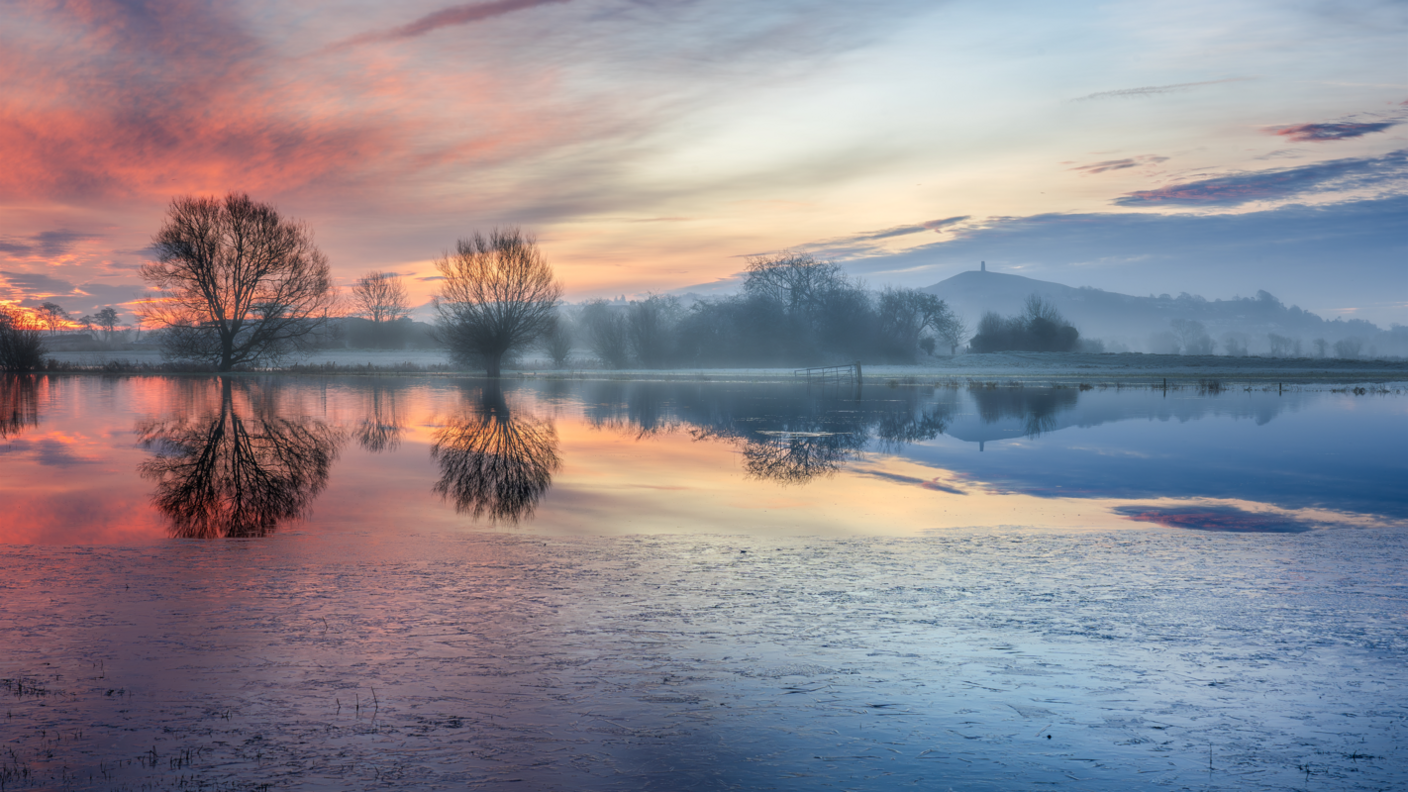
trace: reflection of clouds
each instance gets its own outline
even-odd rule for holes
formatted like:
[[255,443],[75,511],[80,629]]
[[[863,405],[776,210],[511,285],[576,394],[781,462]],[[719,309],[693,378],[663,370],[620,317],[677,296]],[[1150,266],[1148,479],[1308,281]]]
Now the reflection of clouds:
[[0,453],[10,453],[27,454],[34,463],[49,467],[70,467],[98,463],[101,458],[86,456],[77,452],[74,446],[80,439],[59,435],[17,439],[0,447]]
[[1148,522],[1170,527],[1219,532],[1250,533],[1298,533],[1312,530],[1314,526],[1306,522],[1278,514],[1261,512],[1253,512],[1230,506],[1205,505],[1193,506],[1161,506],[1132,505],[1117,507],[1113,511],[1135,521]]
[[552,422],[528,413],[521,407],[512,410],[496,382],[485,387],[474,410],[460,418],[449,420],[436,432],[432,455],[441,465],[442,476],[434,491],[455,503],[457,511],[494,523],[517,523],[532,516],[538,502],[551,486],[552,475],[560,466],[557,435]]
[[141,445],[156,454],[138,468],[142,476],[158,483],[152,501],[171,521],[171,534],[182,538],[255,537],[271,534],[280,522],[302,516],[325,485],[341,437],[321,420],[278,417],[275,395],[249,383],[220,378],[218,404],[206,404],[202,410],[194,399],[177,418],[143,423],[137,428]]

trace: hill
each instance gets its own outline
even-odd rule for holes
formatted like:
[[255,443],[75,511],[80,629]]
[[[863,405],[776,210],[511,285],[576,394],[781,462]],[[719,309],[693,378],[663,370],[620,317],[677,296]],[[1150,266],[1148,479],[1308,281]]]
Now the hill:
[[1216,301],[1189,294],[1138,297],[1086,287],[1077,288],[1013,274],[987,271],[967,271],[922,289],[943,299],[973,327],[987,310],[1006,315],[1019,313],[1026,298],[1035,293],[1052,303],[1080,330],[1083,338],[1101,340],[1113,351],[1175,352],[1174,320],[1200,322],[1221,353],[1242,348],[1253,354],[1272,352],[1272,335],[1287,339],[1282,354],[1295,354],[1297,342],[1301,355],[1332,354],[1335,342],[1359,343],[1362,355],[1408,355],[1408,328],[1396,326],[1388,331],[1361,320],[1328,320],[1295,306],[1287,307],[1267,291],[1259,291],[1255,297]]

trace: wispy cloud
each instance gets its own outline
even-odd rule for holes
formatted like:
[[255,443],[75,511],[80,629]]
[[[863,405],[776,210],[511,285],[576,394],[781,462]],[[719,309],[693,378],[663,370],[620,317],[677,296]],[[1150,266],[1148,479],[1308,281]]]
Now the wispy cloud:
[[0,252],[18,258],[56,258],[68,252],[76,242],[96,238],[92,235],[59,228],[58,230],[46,231],[27,236],[10,236],[0,237]]
[[1408,150],[1399,150],[1381,157],[1339,159],[1296,167],[1236,174],[1164,186],[1157,189],[1130,193],[1115,200],[1115,205],[1129,207],[1157,205],[1233,206],[1253,201],[1289,198],[1321,187],[1353,187],[1401,181],[1408,175]]
[[1319,142],[1343,140],[1356,138],[1369,134],[1386,130],[1401,122],[1395,121],[1385,122],[1362,123],[1350,122],[1322,123],[1309,123],[1278,127],[1273,127],[1267,131],[1272,134],[1286,137],[1293,141],[1302,142]]
[[969,215],[945,218],[916,224],[898,226],[871,232],[865,232],[838,240],[837,244],[870,242],[931,231],[938,231],[969,219]]
[[1069,169],[1091,175],[1112,171],[1133,168],[1145,165],[1153,165],[1167,161],[1167,157],[1148,155],[1144,156],[1104,161],[1087,165],[1079,166]]
[[364,33],[334,45],[331,49],[339,49],[368,43],[415,38],[445,27],[466,25],[523,10],[545,5],[565,3],[572,0],[497,0],[493,2],[456,5],[426,15],[410,23],[385,30]]
[[1099,92],[1076,98],[1070,101],[1084,101],[1100,99],[1144,98],[1185,91],[1204,86],[1244,81],[1251,78],[1229,78],[1218,80],[1185,83],[1157,86],[1148,86]]

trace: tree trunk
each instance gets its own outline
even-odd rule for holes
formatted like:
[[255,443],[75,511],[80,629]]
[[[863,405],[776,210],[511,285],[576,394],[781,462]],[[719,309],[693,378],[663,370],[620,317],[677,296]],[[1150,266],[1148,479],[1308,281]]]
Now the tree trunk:
[[488,355],[486,361],[486,377],[493,379],[499,379],[501,372],[501,365],[503,353],[493,355]]

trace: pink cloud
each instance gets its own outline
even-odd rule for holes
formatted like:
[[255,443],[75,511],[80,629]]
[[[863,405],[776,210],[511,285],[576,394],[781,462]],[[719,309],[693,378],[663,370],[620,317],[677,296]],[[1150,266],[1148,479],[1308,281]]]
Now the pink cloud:
[[381,31],[375,31],[355,36],[333,47],[340,48],[381,41],[389,41],[417,37],[445,27],[469,24],[518,11],[544,5],[570,2],[570,0],[495,0],[494,2],[467,4],[448,7],[424,16],[408,24]]
[[1355,122],[1309,123],[1271,128],[1268,133],[1286,137],[1293,141],[1302,142],[1321,142],[1351,139],[1391,128],[1400,122],[1388,122],[1360,123]]

